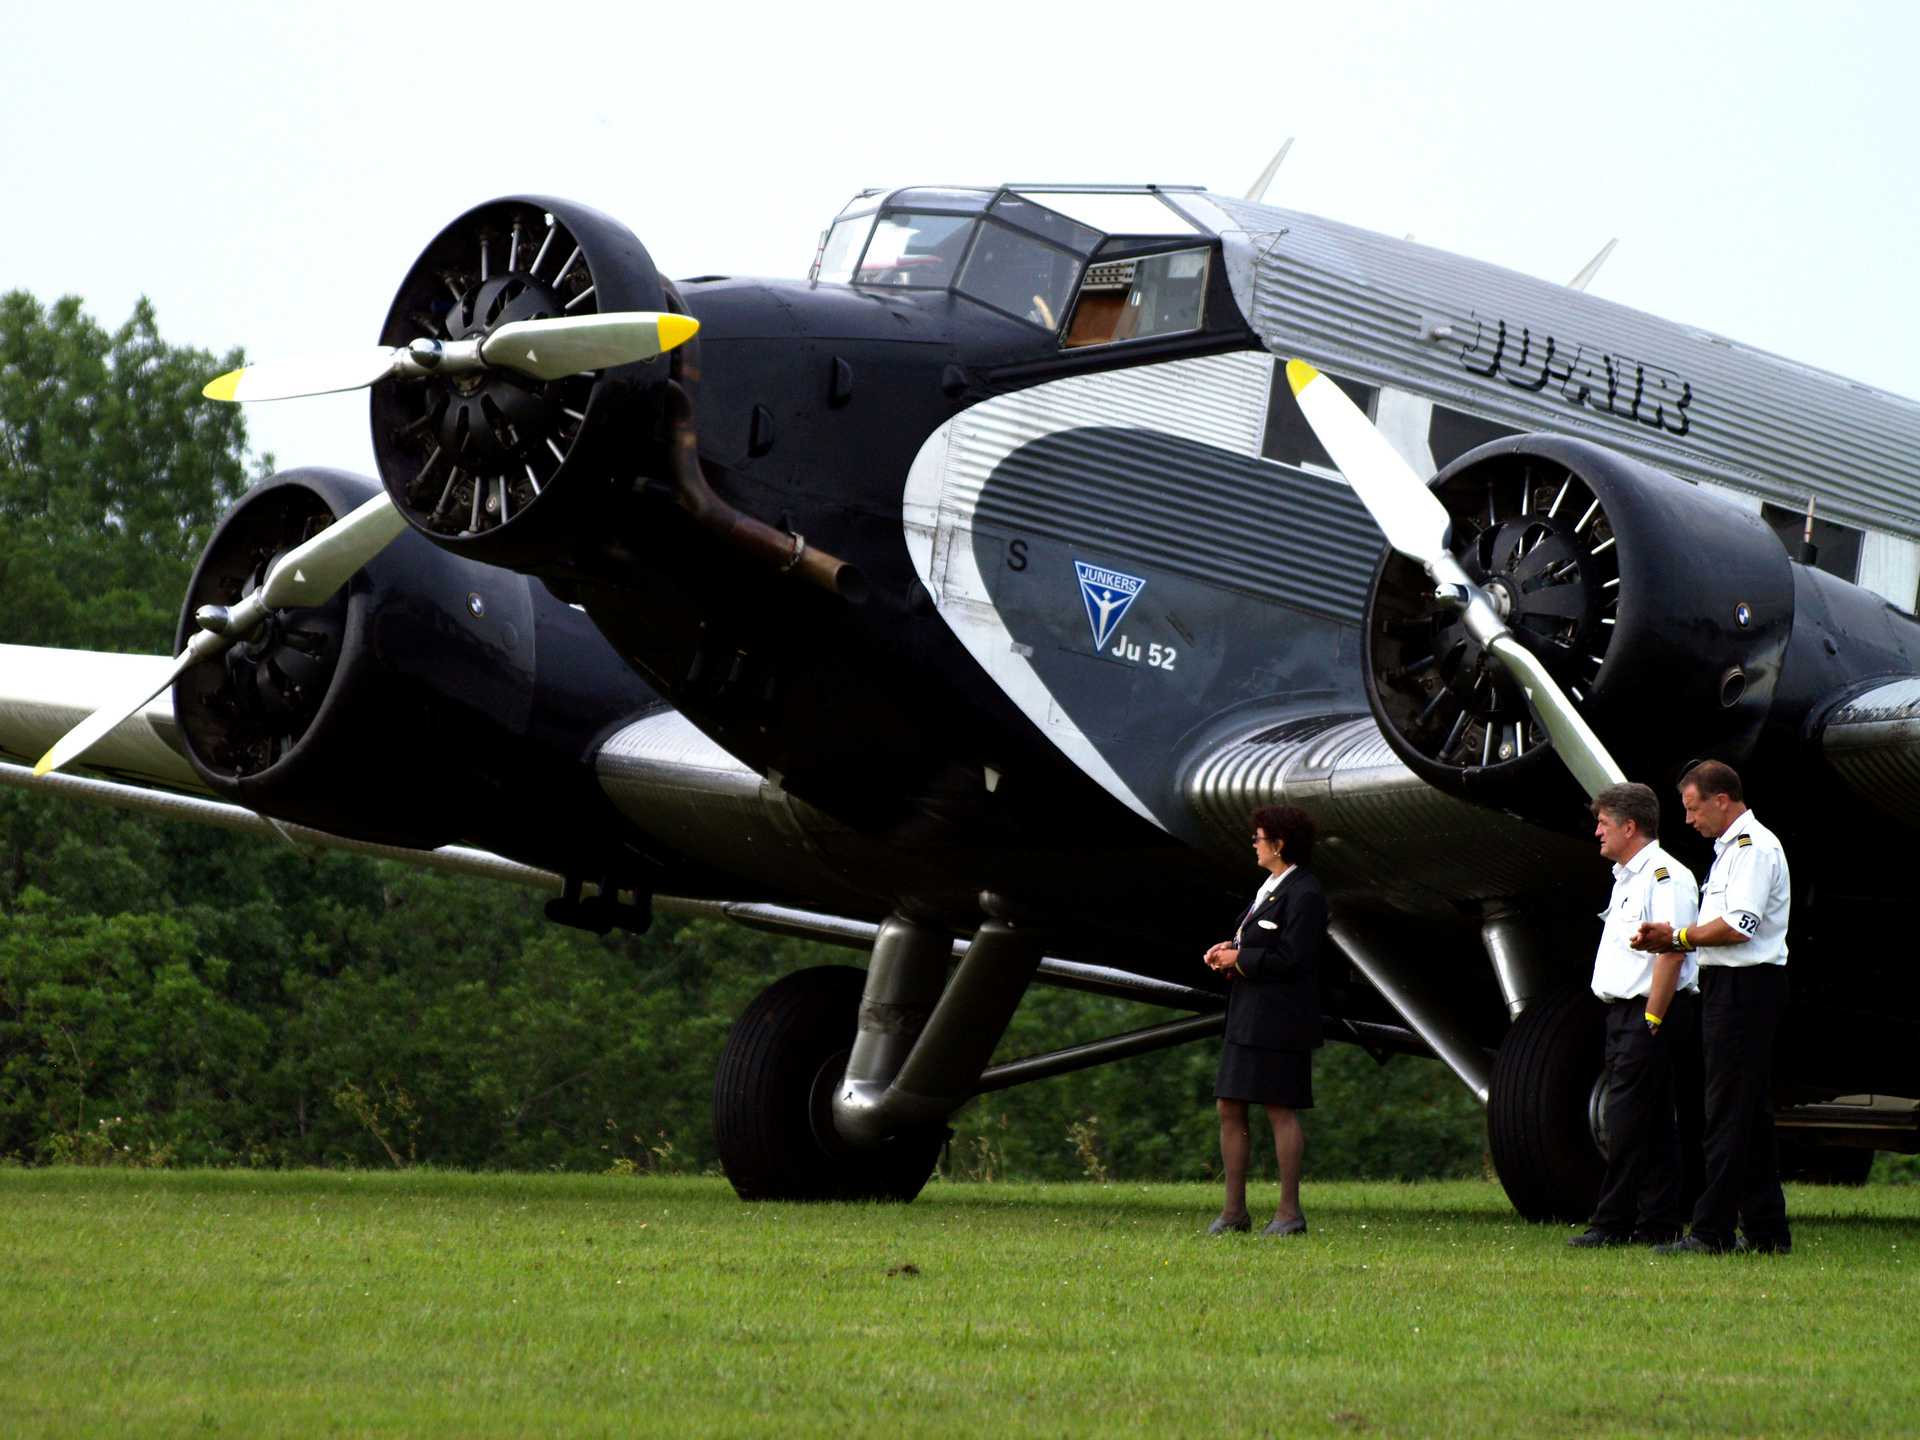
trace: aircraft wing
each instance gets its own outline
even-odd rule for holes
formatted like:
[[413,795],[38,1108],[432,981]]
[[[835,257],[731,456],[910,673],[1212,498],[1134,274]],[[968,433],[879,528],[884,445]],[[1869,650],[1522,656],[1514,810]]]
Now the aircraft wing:
[[[60,738],[98,709],[163,682],[173,664],[171,657],[132,655],[0,644],[0,753],[31,764]],[[202,793],[208,790],[185,757],[175,721],[170,687],[118,724],[86,756],[89,766],[130,780]]]
[[[213,797],[183,754],[170,687],[116,727],[88,753],[87,764],[116,778],[56,773],[36,776],[28,765],[0,759],[0,786],[85,804],[200,824],[268,842],[314,851],[338,851],[524,887],[560,900],[570,888],[566,875],[475,846],[447,845],[430,849],[384,844],[281,821]],[[670,710],[658,710],[615,731],[591,759],[592,768],[615,803],[658,842],[686,842],[698,847],[722,828],[701,822],[703,810],[735,816],[756,798],[765,781]],[[38,755],[95,709],[165,676],[172,659],[0,644],[0,755],[25,760]],[[866,951],[879,929],[873,921],[725,893],[652,896],[651,909],[686,918],[723,919],[743,927]],[[1218,1012],[1223,1002],[1217,993],[1118,969],[1048,956],[1036,976],[1047,985],[1204,1013]],[[1366,1027],[1379,1044],[1399,1043],[1390,1027]],[[955,939],[952,952],[963,954],[966,941]]]

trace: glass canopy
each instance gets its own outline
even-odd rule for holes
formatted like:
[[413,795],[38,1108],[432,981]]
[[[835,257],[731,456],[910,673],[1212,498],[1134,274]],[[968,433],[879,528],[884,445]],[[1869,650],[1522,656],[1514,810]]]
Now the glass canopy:
[[[1048,331],[1062,331],[1066,346],[1110,343],[1195,329],[1201,325],[1211,241],[1154,189],[1048,187],[1038,185],[990,189],[923,187],[861,194],[842,211],[822,238],[810,278],[816,283],[951,292]],[[1121,261],[1095,260],[1096,252],[1115,250],[1114,237],[1125,237],[1125,251],[1160,250]]]

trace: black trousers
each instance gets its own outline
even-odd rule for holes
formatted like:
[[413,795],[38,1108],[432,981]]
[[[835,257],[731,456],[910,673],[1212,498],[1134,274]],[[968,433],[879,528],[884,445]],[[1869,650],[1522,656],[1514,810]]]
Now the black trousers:
[[1705,1186],[1693,1212],[1693,1234],[1722,1248],[1733,1245],[1737,1224],[1752,1244],[1769,1244],[1790,1240],[1773,1120],[1772,1067],[1775,1040],[1789,990],[1785,965],[1735,967],[1703,965],[1700,971],[1705,1110],[1703,1143]]
[[1659,1034],[1650,1033],[1645,1021],[1645,996],[1610,1003],[1606,1021],[1606,1124],[1608,1161],[1600,1195],[1591,1223],[1594,1229],[1620,1235],[1665,1238],[1677,1237],[1683,1225],[1681,1142],[1676,1118],[1674,1049],[1692,1018],[1692,996],[1677,993]]

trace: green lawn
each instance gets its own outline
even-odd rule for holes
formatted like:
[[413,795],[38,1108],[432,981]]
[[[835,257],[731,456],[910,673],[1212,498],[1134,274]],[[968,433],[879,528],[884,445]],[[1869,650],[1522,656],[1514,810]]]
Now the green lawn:
[[1790,1189],[1797,1250],[1786,1258],[1658,1259],[1644,1252],[1568,1253],[1562,1230],[1519,1223],[1490,1183],[1309,1185],[1305,1241],[1201,1237],[1217,1196],[1198,1185],[932,1185],[912,1207],[743,1206],[719,1180],[352,1173],[153,1172],[0,1169],[0,1433],[557,1435],[561,1434],[1052,1434],[1849,1433],[1920,1431],[1920,1188]]

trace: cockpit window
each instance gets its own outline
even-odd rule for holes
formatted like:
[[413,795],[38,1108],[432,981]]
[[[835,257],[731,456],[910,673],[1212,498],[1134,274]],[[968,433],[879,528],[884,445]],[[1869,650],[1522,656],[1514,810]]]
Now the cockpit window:
[[837,219],[825,239],[814,267],[813,280],[830,283],[846,283],[852,280],[855,268],[873,221],[873,213],[869,211],[864,214]]
[[1080,268],[1079,258],[990,219],[981,222],[981,232],[966,262],[958,287],[961,293],[1004,312],[1052,330],[1059,326]]
[[854,283],[862,285],[887,285],[944,289],[953,283],[975,223],[970,217],[891,211],[882,214],[856,270]]
[[1071,322],[1064,343],[1070,348],[1181,333],[1201,328],[1211,251],[1192,249],[1128,259],[1098,261],[1089,267],[1076,298]]
[[1090,254],[1103,238],[1099,232],[1018,195],[1007,192],[993,204],[992,214],[1002,219],[1083,255]]
[[995,192],[987,190],[935,187],[917,187],[894,192],[888,199],[893,207],[923,211],[976,214],[986,209]]
[[1078,348],[1202,329],[1211,253],[1208,236],[1153,189],[1084,189],[1024,186],[997,188],[926,187],[864,192],[842,210],[821,242],[811,278],[822,283],[951,291],[1049,331],[1064,332],[1063,345]]

